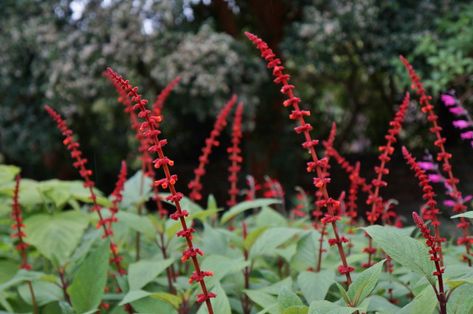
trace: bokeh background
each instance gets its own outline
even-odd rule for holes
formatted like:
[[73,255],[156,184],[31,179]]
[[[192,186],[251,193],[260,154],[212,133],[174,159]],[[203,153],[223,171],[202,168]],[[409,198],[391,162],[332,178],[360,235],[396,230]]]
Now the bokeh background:
[[[281,98],[264,64],[242,32],[249,31],[259,35],[282,57],[305,107],[313,111],[309,121],[315,126],[315,136],[324,140],[333,121],[337,122],[339,131],[334,145],[350,160],[362,160],[362,174],[371,179],[379,145],[383,143],[388,124],[409,85],[407,77],[398,56],[403,53],[414,65],[432,95],[448,140],[447,148],[454,153],[454,171],[462,180],[461,186],[466,193],[472,190],[472,146],[460,140],[458,131],[451,126],[452,116],[439,102],[439,93],[453,88],[466,107],[471,106],[473,91],[473,2],[457,0],[409,0],[387,1],[365,0],[129,0],[0,0],[0,162],[21,166],[23,176],[39,180],[52,178],[71,179],[78,178],[61,143],[61,136],[41,107],[47,103],[60,111],[77,133],[85,153],[90,161],[99,188],[110,193],[122,159],[126,159],[131,168],[138,169],[135,140],[113,87],[101,76],[105,68],[111,66],[139,87],[148,99],[153,100],[162,88],[178,75],[183,79],[165,104],[163,130],[170,142],[165,151],[176,160],[181,187],[185,191],[205,139],[212,127],[217,112],[234,92],[245,102],[243,147],[245,161],[240,185],[244,185],[244,176],[250,174],[261,182],[266,174],[280,180],[289,196],[297,185],[311,189],[311,179],[305,172],[303,151],[281,104]],[[395,197],[406,208],[421,200],[415,180],[397,150],[391,165],[390,186],[383,192],[386,197]],[[400,140],[419,156],[432,145],[425,119],[413,101]],[[228,164],[225,148],[230,143],[229,127],[222,137],[222,144],[211,157],[208,175],[204,179],[205,191],[223,199],[226,192],[226,170]],[[334,164],[331,188],[336,194],[347,187],[347,177]]]

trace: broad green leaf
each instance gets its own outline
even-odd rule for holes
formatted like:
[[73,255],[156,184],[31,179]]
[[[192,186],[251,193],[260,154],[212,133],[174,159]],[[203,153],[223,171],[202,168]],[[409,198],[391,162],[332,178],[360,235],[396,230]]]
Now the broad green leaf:
[[220,255],[208,255],[202,262],[201,266],[203,270],[210,270],[215,274],[211,277],[206,278],[206,282],[208,285],[210,287],[226,276],[233,273],[238,273],[242,270],[247,266],[249,266],[249,262],[245,261],[241,258],[233,259]]
[[350,314],[356,311],[357,311],[357,309],[348,307],[341,306],[335,303],[323,300],[319,300],[321,301],[315,301],[310,304],[309,310],[308,314]]
[[454,290],[451,295],[447,303],[447,312],[450,314],[461,314],[466,313],[470,314],[473,313],[473,284],[466,284],[459,287]]
[[131,229],[135,231],[140,232],[150,238],[154,238],[156,235],[156,231],[150,219],[146,216],[141,216],[130,212],[120,211],[116,214],[118,221],[122,222]]
[[303,305],[298,305],[296,306],[291,306],[287,308],[282,311],[282,314],[307,314],[309,309],[307,306]]
[[291,290],[287,288],[282,288],[278,296],[277,300],[279,308],[282,312],[286,309],[293,306],[301,306],[304,304],[303,303],[297,295],[296,293],[295,293]]
[[435,312],[438,306],[438,302],[435,294],[433,289],[430,285],[425,287],[423,291],[417,295],[415,297],[412,301],[402,308],[396,313],[401,314],[431,314]]
[[129,265],[128,281],[131,291],[140,289],[153,280],[161,273],[173,263],[173,259],[167,259],[165,260],[141,260],[135,263]]
[[377,295],[374,295],[369,297],[365,300],[369,300],[369,304],[368,309],[369,312],[375,312],[381,314],[397,314],[400,309],[399,307],[395,305],[390,302],[385,298]]
[[[225,292],[222,287],[218,284],[210,291],[216,294],[216,298],[211,298],[211,303],[215,313],[222,314],[232,314],[230,303],[228,298]],[[205,303],[203,303],[200,307],[199,312],[198,310],[197,314],[207,314],[208,312]]]
[[44,278],[45,274],[40,272],[28,271],[21,269],[20,269],[12,278],[5,282],[0,285],[0,292],[14,286],[27,281],[33,281],[37,280],[41,278]]
[[299,270],[300,271],[304,271],[310,267],[315,269],[319,258],[318,254],[320,243],[319,241],[320,235],[316,230],[310,230],[303,234],[300,239],[297,243],[297,249],[295,254],[291,261],[291,269]]
[[473,211],[466,211],[468,212],[463,212],[463,213],[452,216],[450,217],[453,218],[459,218],[463,217],[466,218],[473,219]]
[[346,305],[348,305],[353,304],[353,303],[344,287],[339,283],[337,282],[335,282],[337,288],[340,294]]
[[5,165],[0,165],[0,184],[3,184],[12,181],[14,181],[15,177],[19,172],[20,174],[20,168],[16,167],[17,166]]
[[151,294],[151,296],[152,298],[164,301],[170,304],[177,310],[182,302],[182,301],[181,297],[177,296],[176,295],[164,292],[158,292]]
[[[204,210],[203,209],[199,204],[198,204],[194,202],[190,199],[184,196],[181,200],[180,202],[181,208],[187,210],[191,215]],[[174,203],[167,200],[165,199],[171,194],[169,193],[160,193],[159,195],[162,197],[163,201],[174,206]]]
[[[42,281],[36,281],[32,283],[32,287],[34,292],[36,303],[40,306],[42,306],[52,302],[58,301],[63,299],[63,292],[60,287],[56,284],[50,282]],[[28,284],[24,284],[18,288],[18,291],[23,300],[27,303],[31,305],[32,303],[32,298],[30,290]]]
[[18,264],[15,262],[8,260],[0,260],[0,283],[2,283],[6,282],[14,277],[16,272],[18,269]]
[[123,208],[127,209],[131,207],[134,207],[145,202],[149,198],[149,194],[151,189],[152,180],[145,176],[143,176],[141,171],[138,171],[131,177],[125,182],[124,186],[123,195],[123,199],[120,205]]
[[126,305],[124,304],[129,304],[133,302],[151,295],[151,293],[146,291],[140,290],[134,290],[128,292],[123,299],[119,304],[119,306]]
[[83,313],[97,309],[103,297],[106,283],[109,264],[109,240],[104,240],[102,244],[93,251],[84,261],[74,275],[72,283],[67,290],[70,296],[72,305],[75,311],[79,313]]
[[377,284],[382,271],[383,263],[384,265],[385,259],[384,261],[379,262],[365,270],[360,274],[356,278],[350,286],[347,292],[348,296],[353,303],[349,305],[357,307],[359,305],[363,302],[365,298],[369,296],[375,288]]
[[265,231],[266,231],[268,227],[264,226],[263,227],[259,227],[253,230],[249,233],[244,241],[244,247],[246,250],[250,250],[252,246],[259,236]]
[[248,210],[267,206],[275,204],[280,204],[281,202],[280,200],[274,199],[254,199],[256,200],[246,201],[242,202],[232,207],[223,215],[221,219],[221,223],[224,224],[238,215]]
[[412,271],[423,275],[433,284],[435,284],[435,280],[432,274],[434,267],[433,263],[430,258],[427,246],[423,243],[400,233],[393,228],[375,225],[364,228],[364,229],[381,248],[394,260]]
[[265,286],[257,290],[263,292],[275,295],[279,295],[282,289],[291,289],[293,282],[290,276],[280,281],[274,283],[268,286]]
[[[162,300],[153,298],[152,296],[147,296],[149,297],[142,298],[136,301],[132,302],[132,306],[136,313],[143,313],[149,314],[154,313],[177,314],[177,310],[173,308],[172,304]],[[159,309],[159,312],[156,310]]]
[[335,281],[335,275],[333,271],[327,270],[323,270],[320,272],[302,272],[298,275],[297,279],[297,283],[308,304],[314,301],[320,300],[324,300],[327,293],[330,287]]
[[277,298],[268,293],[263,292],[256,290],[244,290],[244,292],[255,304],[259,305],[263,309],[271,307],[277,304]]
[[263,226],[274,227],[286,227],[288,224],[287,219],[279,213],[273,209],[269,207],[263,207],[261,211],[255,216],[256,224],[259,227]]
[[79,243],[82,236],[89,223],[88,216],[82,212],[76,211],[68,211],[66,212],[47,214],[40,214],[32,216],[25,220],[25,233],[27,234],[26,241],[37,248],[46,258],[59,265],[64,265],[72,253]]
[[274,255],[274,251],[278,246],[283,244],[289,240],[293,237],[301,232],[301,230],[292,228],[278,227],[276,228],[272,228],[267,230],[257,239],[253,245],[250,250],[250,257],[255,258],[256,256],[269,255]]

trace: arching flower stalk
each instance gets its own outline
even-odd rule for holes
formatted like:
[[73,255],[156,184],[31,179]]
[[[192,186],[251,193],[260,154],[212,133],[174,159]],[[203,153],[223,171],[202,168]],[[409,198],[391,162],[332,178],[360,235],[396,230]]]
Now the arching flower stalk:
[[[399,108],[396,113],[394,118],[390,123],[390,128],[387,135],[385,136],[386,142],[385,146],[380,146],[379,149],[381,153],[378,158],[380,161],[380,165],[375,167],[376,177],[371,182],[371,184],[374,188],[372,193],[370,193],[366,201],[367,205],[371,205],[371,209],[367,216],[368,222],[373,225],[383,214],[385,205],[381,196],[380,195],[380,188],[387,186],[387,182],[383,180],[383,176],[389,174],[389,169],[387,169],[387,163],[389,162],[394,151],[394,145],[397,141],[396,137],[399,133],[410,101],[410,96],[407,92]],[[368,254],[368,262],[362,265],[367,268],[373,265],[372,256],[376,251],[372,244],[372,240],[368,235],[368,247],[365,247],[363,251]]]
[[[71,157],[74,161],[73,166],[78,170],[79,174],[84,180],[83,186],[88,189],[92,203],[91,211],[96,212],[99,219],[97,225],[97,229],[102,229],[103,233],[102,238],[108,238],[110,243],[109,248],[112,256],[109,262],[115,265],[117,271],[120,276],[124,276],[127,272],[121,263],[122,259],[118,252],[118,247],[113,240],[112,217],[104,218],[101,212],[101,207],[97,202],[97,196],[94,190],[95,183],[91,178],[93,172],[86,168],[87,159],[82,157],[82,154],[79,142],[74,139],[74,134],[60,115],[53,109],[47,105],[45,105],[45,109],[53,120],[55,121],[59,130],[64,137],[63,143],[70,152]],[[132,309],[130,305],[126,303],[125,308],[128,313],[132,313]]]
[[319,158],[315,150],[315,146],[318,145],[318,140],[313,140],[310,133],[312,126],[305,121],[305,117],[310,116],[310,111],[306,110],[301,110],[299,104],[302,100],[294,95],[294,90],[295,86],[289,83],[290,76],[283,72],[284,68],[281,61],[273,52],[263,40],[248,32],[244,33],[261,52],[261,56],[266,60],[268,69],[272,69],[273,75],[275,77],[274,82],[282,85],[281,92],[287,99],[282,103],[286,107],[292,107],[292,111],[289,117],[292,120],[297,121],[298,125],[295,129],[295,133],[303,135],[305,140],[302,146],[310,155],[312,160],[307,163],[307,172],[317,174],[313,180],[314,186],[318,189],[322,191],[323,199],[316,204],[322,208],[327,208],[327,212],[321,222],[331,224],[334,232],[335,238],[330,241],[337,246],[338,251],[342,263],[338,269],[340,273],[346,276],[348,286],[352,282],[350,274],[355,269],[348,264],[344,250],[342,246],[343,242],[340,236],[336,222],[342,218],[338,215],[340,204],[338,201],[330,197],[327,191],[327,185],[331,180],[326,174],[327,162],[327,158]]
[[[435,138],[434,144],[438,150],[436,157],[437,161],[441,163],[441,167],[447,178],[446,181],[451,188],[449,195],[455,202],[452,210],[456,213],[461,213],[466,211],[467,207],[464,203],[464,199],[461,192],[458,188],[459,179],[455,177],[452,170],[452,166],[450,162],[452,155],[446,151],[445,146],[446,139],[441,134],[442,129],[438,123],[438,117],[434,111],[434,107],[430,102],[432,97],[427,94],[419,77],[407,59],[402,56],[399,57],[407,70],[412,83],[411,87],[420,97],[420,101],[421,111],[427,115],[427,119],[431,124],[429,131],[434,134]],[[458,228],[462,230],[462,235],[458,240],[459,245],[464,245],[466,253],[463,257],[470,267],[472,265],[472,259],[471,246],[473,243],[473,238],[469,233],[469,229],[470,223],[466,219],[462,217],[457,225]]]
[[[22,212],[21,207],[19,201],[19,190],[21,178],[18,174],[15,179],[15,186],[13,191],[12,206],[11,217],[14,222],[12,225],[12,229],[13,233],[11,235],[12,239],[17,239],[16,249],[20,254],[21,259],[20,268],[29,271],[33,267],[28,262],[27,256],[27,252],[28,244],[23,240],[26,236],[24,230],[25,226],[23,222]],[[27,283],[31,297],[33,308],[35,314],[39,313],[34,290],[31,281],[27,281]]]
[[416,178],[417,178],[422,189],[423,194],[422,196],[425,201],[425,208],[423,208],[422,213],[423,219],[430,220],[434,229],[435,239],[438,244],[439,250],[440,265],[443,265],[443,256],[441,246],[441,244],[446,240],[440,236],[440,222],[437,216],[440,212],[437,206],[437,202],[435,199],[435,193],[429,181],[429,178],[425,171],[421,168],[414,158],[409,152],[406,147],[402,147],[402,152],[406,161],[410,167],[414,171]]
[[166,199],[175,204],[176,210],[169,218],[180,222],[182,229],[177,232],[177,236],[185,239],[187,247],[181,258],[181,262],[192,261],[195,269],[189,280],[189,283],[199,283],[202,293],[196,296],[199,303],[205,303],[209,314],[214,314],[213,309],[210,299],[217,296],[213,293],[208,291],[205,282],[204,278],[214,274],[209,271],[202,271],[197,257],[199,255],[203,256],[203,251],[195,246],[192,241],[195,229],[187,226],[187,222],[185,218],[189,215],[188,211],[182,208],[180,202],[184,195],[176,190],[175,185],[178,179],[177,175],[171,173],[170,167],[174,166],[174,162],[164,154],[163,147],[167,144],[167,140],[159,138],[161,131],[157,129],[157,125],[161,120],[160,116],[156,116],[152,115],[152,111],[147,108],[147,102],[138,92],[138,88],[133,86],[126,80],[110,68],[106,68],[109,75],[126,94],[130,97],[133,109],[141,120],[140,131],[148,138],[152,145],[147,149],[152,153],[157,154],[157,158],[153,161],[155,169],[162,169],[166,177],[156,180],[154,184],[170,191],[170,195]]
[[119,211],[119,205],[121,202],[123,198],[123,192],[124,186],[127,176],[127,169],[126,162],[122,160],[121,165],[120,172],[114,189],[111,194],[113,197],[112,204],[110,208],[109,208],[111,215],[111,217],[109,223],[109,228],[112,228],[112,223],[117,221],[116,215]]
[[201,200],[202,196],[201,191],[203,187],[201,181],[206,172],[205,168],[209,161],[209,155],[211,154],[213,146],[219,146],[219,142],[217,139],[224,128],[227,124],[227,117],[237,100],[237,96],[234,94],[231,98],[220,111],[214,124],[213,130],[211,131],[210,136],[206,139],[204,147],[202,149],[202,154],[199,158],[199,163],[198,167],[194,171],[194,179],[189,182],[188,187],[191,190],[189,196],[192,200],[197,201]]
[[430,258],[434,262],[436,270],[432,274],[437,277],[438,283],[438,289],[434,284],[433,286],[440,308],[440,314],[447,314],[447,299],[446,294],[444,288],[443,279],[444,267],[441,266],[440,258],[439,255],[441,251],[441,245],[430,232],[429,228],[425,224],[423,220],[417,213],[413,212],[412,214],[414,222],[421,232],[429,248]]
[[238,185],[238,174],[241,168],[241,164],[243,160],[241,155],[241,151],[240,144],[242,136],[242,132],[241,128],[243,109],[243,103],[239,103],[236,110],[233,124],[232,133],[232,146],[227,149],[227,151],[229,154],[229,159],[231,162],[231,166],[228,168],[229,172],[229,177],[228,179],[230,183],[229,195],[229,199],[227,202],[227,206],[233,206],[237,203],[236,200],[239,192]]

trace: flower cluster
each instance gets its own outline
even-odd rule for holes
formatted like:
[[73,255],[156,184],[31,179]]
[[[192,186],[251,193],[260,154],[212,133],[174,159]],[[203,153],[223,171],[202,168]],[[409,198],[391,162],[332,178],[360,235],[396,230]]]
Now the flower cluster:
[[28,245],[24,240],[26,236],[24,229],[25,225],[23,223],[22,212],[21,207],[19,203],[19,189],[21,178],[18,174],[16,178],[12,201],[12,206],[11,217],[14,222],[12,225],[13,234],[12,232],[11,237],[14,239],[18,239],[18,243],[16,246],[16,248],[20,254],[21,258],[21,263],[20,268],[22,269],[29,270],[33,267],[27,262],[27,256],[26,252]]
[[[463,202],[462,194],[457,187],[459,180],[454,176],[450,162],[452,155],[446,151],[445,146],[446,139],[441,134],[442,129],[438,123],[438,117],[434,111],[434,108],[430,101],[432,97],[428,96],[419,77],[407,59],[400,55],[400,58],[407,70],[412,83],[411,87],[420,97],[421,111],[427,115],[427,120],[431,123],[430,132],[434,134],[435,138],[434,145],[438,148],[438,152],[436,156],[437,161],[441,163],[441,167],[444,173],[446,173],[446,178],[445,182],[452,188],[448,195],[456,202],[452,209],[456,213],[460,213],[465,211],[466,207]],[[465,245],[466,254],[465,258],[471,267],[471,260],[467,257],[471,256],[470,250],[473,239],[469,234],[469,222],[463,218],[460,221],[459,227],[462,231],[462,236],[459,240],[459,242]]]
[[126,271],[121,264],[122,257],[118,253],[118,249],[112,238],[113,233],[110,220],[104,219],[100,207],[97,202],[97,196],[93,188],[95,184],[91,178],[93,172],[86,168],[87,159],[83,158],[80,149],[80,144],[73,137],[73,133],[59,114],[46,104],[45,109],[51,117],[57,124],[58,128],[64,137],[63,143],[70,152],[71,156],[75,161],[73,165],[78,171],[80,175],[84,180],[84,187],[89,189],[90,197],[93,205],[91,210],[97,213],[99,220],[96,228],[102,228],[103,232],[103,238],[109,238],[110,242],[110,250],[112,254],[111,261],[115,266],[120,275],[126,274]]
[[396,137],[399,133],[410,101],[410,96],[407,92],[399,108],[396,113],[394,118],[390,123],[390,128],[387,135],[385,137],[386,141],[386,145],[378,147],[381,152],[378,158],[380,161],[380,166],[375,167],[376,177],[372,180],[371,184],[374,188],[374,190],[369,196],[366,203],[371,206],[371,211],[368,213],[367,218],[370,224],[374,224],[383,213],[384,209],[383,200],[379,195],[381,187],[387,186],[387,182],[383,180],[383,176],[389,174],[389,169],[386,168],[386,164],[389,162],[394,151],[393,145],[397,141]]
[[217,139],[224,128],[227,124],[227,117],[237,100],[236,94],[231,97],[231,98],[220,111],[215,122],[213,129],[210,134],[210,136],[206,139],[204,147],[202,149],[202,154],[199,158],[199,165],[194,171],[195,176],[193,180],[189,182],[188,187],[191,191],[189,196],[192,200],[197,201],[202,199],[202,195],[201,192],[202,188],[201,179],[206,172],[205,168],[209,161],[209,155],[211,154],[213,146],[219,146],[219,142]]
[[161,120],[160,116],[152,115],[152,111],[147,108],[147,102],[138,92],[138,88],[133,86],[126,80],[110,68],[106,71],[120,89],[130,97],[132,103],[132,107],[142,121],[140,125],[140,131],[150,141],[151,145],[148,149],[150,153],[157,154],[157,158],[153,161],[155,169],[162,169],[164,173],[165,177],[157,180],[153,184],[165,189],[169,189],[170,195],[166,198],[175,205],[176,211],[170,215],[171,219],[180,221],[182,228],[176,235],[185,239],[188,248],[183,252],[182,261],[191,260],[194,266],[195,271],[191,278],[190,282],[196,281],[201,285],[202,293],[197,296],[197,302],[205,302],[209,313],[212,314],[213,310],[210,300],[216,296],[214,293],[208,291],[205,282],[204,277],[211,276],[212,272],[201,271],[197,255],[203,255],[202,251],[194,246],[192,239],[193,228],[189,228],[185,219],[189,214],[187,210],[182,209],[180,202],[184,195],[176,190],[175,185],[178,179],[177,175],[172,174],[170,169],[175,163],[164,155],[163,147],[167,144],[167,140],[158,138],[161,132],[157,129],[157,125]]
[[264,182],[262,187],[263,193],[263,197],[266,198],[272,198],[279,199],[282,201],[284,200],[285,192],[281,184],[277,179],[269,177],[270,176],[265,176],[265,182]]
[[229,178],[230,185],[229,194],[230,198],[227,203],[228,206],[232,206],[236,204],[236,199],[239,192],[237,185],[238,181],[238,174],[241,168],[240,164],[242,163],[243,159],[241,153],[240,143],[242,136],[242,132],[241,128],[243,109],[243,104],[239,102],[235,113],[235,117],[233,122],[232,135],[232,146],[227,149],[231,163],[231,166],[228,168],[229,172]]
[[[282,85],[280,92],[287,98],[283,103],[283,107],[291,107],[292,111],[288,118],[295,121],[299,124],[294,129],[297,134],[302,134],[305,140],[301,146],[308,151],[312,159],[307,164],[307,172],[311,173],[314,172],[317,174],[313,181],[315,188],[322,191],[323,197],[317,204],[321,208],[329,208],[324,218],[326,222],[330,221],[334,230],[336,240],[338,240],[339,236],[336,226],[336,221],[340,218],[338,215],[340,203],[329,196],[326,188],[330,180],[326,171],[328,164],[327,158],[318,158],[315,148],[320,141],[312,139],[310,132],[313,128],[312,125],[306,122],[305,118],[311,115],[309,110],[301,110],[300,105],[301,99],[295,96],[294,92],[295,86],[289,83],[290,76],[284,72],[284,67],[281,61],[273,52],[264,41],[249,32],[244,33],[253,43],[256,46],[267,63],[267,67],[271,69],[274,77],[274,83]],[[348,265],[341,241],[336,241],[342,264],[338,271],[346,275],[347,283],[351,285],[351,278],[350,273],[354,269]]]
[[178,84],[180,81],[180,77],[178,76],[173,80],[160,92],[152,106],[154,114],[157,115],[162,116],[162,110],[165,102],[168,97],[172,91]]
[[464,140],[468,140],[473,148],[473,120],[468,112],[457,98],[454,91],[446,93],[441,94],[441,101],[456,118],[452,123],[454,127],[460,129],[461,133],[460,137]]
[[250,201],[250,200],[254,200],[256,197],[256,193],[261,190],[261,185],[258,183],[256,181],[254,177],[250,175],[247,175],[246,177],[247,189],[245,189],[245,200]]
[[297,202],[295,207],[291,209],[291,213],[294,217],[298,217],[301,218],[306,217],[306,214],[305,209],[307,206],[309,202],[306,192],[300,187],[296,187],[297,195],[296,193],[296,198]]
[[347,211],[347,216],[350,217],[350,222],[352,225],[356,222],[357,214],[358,216],[357,210],[358,206],[357,204],[358,194],[358,190],[360,185],[359,181],[360,179],[359,172],[360,174],[360,164],[361,163],[357,162],[354,171],[349,175],[350,185],[348,194]]
[[[431,233],[429,229],[426,225],[422,218],[415,212],[412,213],[414,222],[421,232],[423,236],[426,241],[427,246],[430,248],[429,252],[431,260],[435,262],[436,264],[440,262],[439,252],[441,252],[441,248],[439,243]],[[440,276],[444,272],[444,268],[439,265],[436,270],[433,274],[436,276]]]
[[423,194],[423,198],[425,202],[426,207],[422,211],[422,215],[425,220],[430,220],[434,228],[435,234],[435,240],[438,244],[440,257],[442,260],[441,243],[446,240],[442,238],[441,239],[439,230],[440,222],[437,216],[440,212],[438,208],[437,203],[435,199],[435,193],[429,181],[429,177],[416,161],[414,157],[410,154],[406,147],[403,147],[402,150],[403,155],[411,169],[413,170],[417,178],[422,189]]

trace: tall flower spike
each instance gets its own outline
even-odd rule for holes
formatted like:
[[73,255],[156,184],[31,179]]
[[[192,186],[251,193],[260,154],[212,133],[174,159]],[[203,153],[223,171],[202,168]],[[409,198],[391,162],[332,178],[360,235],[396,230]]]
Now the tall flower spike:
[[123,190],[127,175],[127,168],[126,163],[127,162],[123,161],[121,163],[121,167],[117,182],[116,183],[115,188],[111,194],[113,197],[112,204],[110,208],[109,208],[111,215],[109,223],[109,228],[111,228],[112,223],[117,222],[116,214],[118,213],[119,209],[119,205],[123,198]]
[[439,253],[441,250],[440,244],[436,240],[434,236],[432,236],[429,229],[425,224],[423,220],[417,213],[413,212],[412,215],[414,222],[421,232],[423,236],[426,241],[427,246],[429,247],[430,259],[434,262],[436,270],[432,274],[437,277],[438,281],[438,290],[434,285],[433,287],[437,296],[439,302],[440,308],[440,314],[447,314],[446,305],[447,299],[444,288],[443,282],[443,278],[444,268],[440,264],[440,260]]
[[305,121],[305,117],[310,116],[310,111],[302,110],[299,105],[301,99],[295,96],[294,91],[295,86],[289,83],[290,76],[284,73],[284,68],[281,61],[273,52],[264,41],[249,32],[245,32],[245,34],[261,52],[261,56],[266,60],[268,68],[272,70],[273,76],[275,77],[274,82],[282,85],[281,92],[287,99],[282,103],[286,107],[291,107],[292,111],[289,118],[298,122],[298,126],[294,129],[296,133],[303,135],[305,140],[302,145],[304,149],[308,151],[312,159],[308,164],[307,169],[309,173],[315,172],[316,176],[313,181],[315,188],[321,190],[323,197],[319,202],[319,206],[329,208],[322,221],[324,223],[330,223],[332,226],[337,243],[336,243],[342,264],[338,269],[340,273],[346,276],[348,285],[352,284],[350,273],[355,269],[348,265],[336,223],[340,218],[338,215],[340,205],[338,201],[329,196],[326,187],[330,180],[326,173],[327,162],[325,158],[319,159],[314,147],[318,144],[317,140],[312,139],[310,132],[313,127]]
[[242,136],[242,132],[241,128],[243,108],[243,103],[239,103],[235,113],[232,132],[232,147],[228,148],[227,151],[229,154],[229,158],[231,162],[231,166],[228,168],[229,172],[229,177],[228,179],[230,183],[229,196],[230,197],[227,203],[228,206],[232,206],[236,204],[237,196],[239,192],[238,187],[238,174],[241,168],[240,164],[242,163],[243,159],[241,153],[240,143]]
[[[390,128],[387,135],[385,137],[386,141],[386,145],[379,147],[380,154],[378,158],[380,161],[380,165],[375,167],[376,178],[372,180],[371,184],[374,188],[373,192],[369,194],[366,203],[371,206],[371,209],[367,216],[367,218],[370,224],[374,224],[383,213],[384,209],[384,203],[382,198],[380,195],[380,188],[387,186],[387,182],[383,180],[383,176],[389,174],[389,169],[385,166],[389,162],[394,151],[393,145],[397,141],[396,137],[399,133],[401,129],[402,123],[410,101],[410,94],[406,93],[404,98],[399,108],[396,113],[394,118],[390,123]],[[368,247],[363,250],[368,254],[368,262],[363,264],[364,267],[370,267],[372,264],[372,256],[375,251],[372,245],[372,239],[369,237]]]
[[426,173],[419,165],[416,161],[414,157],[410,154],[406,147],[402,147],[402,152],[406,161],[410,167],[414,172],[416,177],[418,180],[423,192],[423,198],[425,202],[426,207],[423,211],[423,216],[425,220],[430,220],[434,228],[435,238],[439,251],[438,250],[441,265],[443,265],[443,256],[441,248],[441,243],[445,240],[440,236],[439,225],[440,227],[440,222],[437,217],[440,211],[438,209],[434,191],[429,181],[428,175]]
[[121,264],[122,257],[118,253],[117,247],[112,238],[113,232],[108,220],[104,219],[101,211],[101,207],[97,202],[97,196],[93,188],[95,184],[91,178],[93,172],[86,168],[87,159],[83,158],[80,149],[80,145],[78,141],[74,140],[72,130],[70,130],[66,123],[59,114],[46,104],[45,109],[51,117],[57,124],[58,128],[64,137],[63,143],[70,152],[72,159],[76,161],[72,164],[78,171],[84,182],[84,187],[89,189],[90,197],[93,205],[91,210],[97,213],[99,220],[96,228],[102,228],[103,232],[103,238],[109,238],[110,242],[110,250],[112,254],[111,262],[115,265],[117,270],[120,275],[126,274],[126,271]]
[[27,252],[26,252],[28,245],[24,240],[26,236],[24,229],[25,225],[23,223],[22,212],[21,207],[19,203],[19,189],[21,178],[18,174],[16,177],[14,191],[12,201],[12,206],[11,217],[14,222],[12,226],[12,232],[11,237],[18,240],[16,247],[21,256],[21,260],[20,269],[31,270],[31,266],[27,260]]
[[349,176],[350,183],[347,206],[348,207],[347,214],[349,216],[350,220],[350,224],[353,225],[355,224],[357,216],[357,211],[358,205],[357,205],[359,182],[360,162],[357,162],[355,168],[354,172]]
[[[135,136],[138,141],[139,145],[138,151],[140,152],[141,166],[142,173],[154,181],[155,177],[155,173],[153,169],[153,161],[148,150],[149,146],[151,145],[148,139],[144,136],[140,130],[140,124],[137,115],[133,110],[130,98],[113,79],[107,71],[104,71],[103,75],[113,84],[119,95],[118,101],[124,105],[124,111],[129,114],[131,126],[135,132]],[[167,211],[162,204],[162,200],[159,194],[159,188],[153,185],[153,200],[154,200],[160,216],[164,218],[167,214]],[[165,98],[161,98],[163,105]]]
[[166,100],[169,96],[173,89],[177,86],[180,81],[181,78],[178,76],[173,80],[160,92],[152,106],[154,114],[157,115],[162,116],[162,112],[164,104]]
[[159,161],[155,163],[155,168],[160,168],[163,170],[165,177],[154,182],[154,184],[170,191],[170,195],[166,199],[175,204],[176,210],[171,216],[170,214],[171,219],[180,221],[182,229],[176,234],[185,239],[187,247],[182,256],[182,261],[191,260],[194,266],[195,271],[191,278],[192,282],[197,281],[200,285],[202,293],[197,296],[197,301],[206,303],[209,314],[214,314],[210,299],[216,296],[214,293],[208,291],[205,282],[204,277],[211,275],[211,272],[201,270],[197,255],[203,255],[202,251],[194,246],[192,239],[192,235],[193,229],[188,227],[185,217],[188,217],[189,212],[181,208],[181,201],[183,194],[178,192],[175,187],[177,180],[177,175],[172,174],[170,169],[174,164],[171,159],[165,156],[163,149],[167,142],[165,139],[159,139],[160,132],[157,128],[159,121],[159,117],[153,116],[151,110],[147,109],[147,101],[138,92],[138,88],[133,86],[126,80],[110,68],[107,68],[107,72],[116,84],[131,98],[133,110],[138,112],[138,116],[142,121],[140,126],[140,130],[150,141],[152,145],[148,148],[151,152],[156,153]]
[[[403,63],[407,70],[412,83],[411,87],[420,97],[420,101],[421,111],[427,115],[427,119],[431,124],[430,132],[434,134],[435,138],[434,145],[438,148],[438,152],[436,156],[437,161],[441,162],[443,172],[446,173],[447,180],[446,181],[451,187],[450,197],[454,199],[455,203],[453,210],[456,213],[460,213],[466,211],[467,207],[465,206],[462,194],[458,188],[459,180],[453,174],[452,167],[450,161],[452,155],[446,151],[444,144],[445,144],[446,140],[441,134],[442,129],[438,123],[438,117],[434,111],[434,108],[430,101],[432,97],[427,94],[419,77],[407,59],[400,55],[401,62]],[[462,231],[462,237],[460,237],[458,241],[465,246],[466,255],[464,257],[469,266],[472,266],[472,253],[470,252],[473,239],[469,233],[469,227],[470,223],[466,219],[462,217],[458,226]]]
[[213,129],[210,134],[210,136],[206,139],[204,147],[202,149],[202,154],[199,158],[199,163],[198,167],[194,171],[195,176],[193,180],[189,182],[188,187],[191,191],[189,195],[190,198],[195,201],[198,201],[202,199],[201,191],[202,189],[201,179],[206,172],[205,168],[209,161],[209,155],[211,154],[213,146],[218,146],[219,142],[217,139],[224,128],[227,124],[227,117],[232,108],[236,102],[237,98],[235,94],[231,98],[220,111],[215,122]]
[[464,140],[469,141],[471,147],[473,147],[473,120],[470,114],[457,98],[454,91],[449,91],[451,92],[441,94],[441,101],[454,116],[458,118],[452,122],[454,127],[460,129],[461,131],[460,137]]

